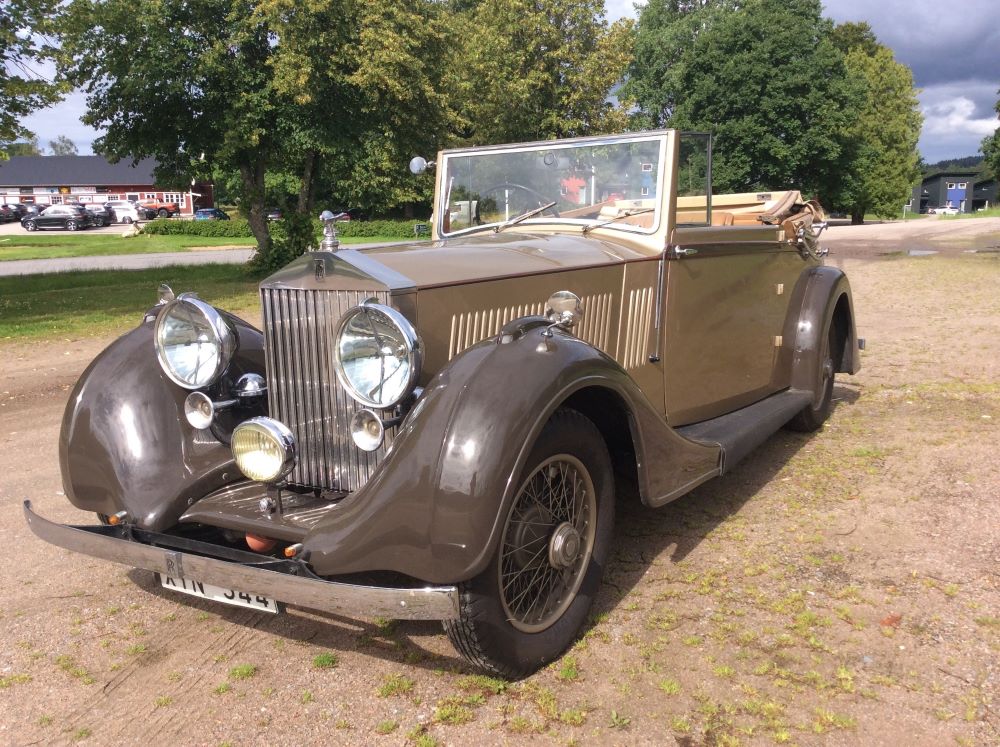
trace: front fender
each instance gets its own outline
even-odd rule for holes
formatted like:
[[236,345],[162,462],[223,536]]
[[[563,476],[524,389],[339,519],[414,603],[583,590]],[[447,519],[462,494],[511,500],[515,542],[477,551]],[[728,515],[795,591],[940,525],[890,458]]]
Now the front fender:
[[[158,532],[175,524],[189,502],[242,477],[235,465],[224,432],[194,430],[186,421],[183,407],[188,391],[174,384],[164,375],[154,352],[153,329],[157,308],[136,328],[121,336],[94,359],[75,385],[64,413],[59,442],[59,454],[64,490],[71,503],[80,509],[109,515],[125,509],[140,527]],[[259,331],[235,317],[228,317],[237,331],[238,343],[232,362],[220,380],[205,392],[214,399],[224,398],[229,385],[245,372],[264,373],[263,338]],[[237,421],[265,411],[263,401],[253,407],[219,416]]]
[[379,569],[399,571],[430,582],[454,582],[473,577],[485,567],[496,545],[504,512],[519,486],[518,480],[533,443],[550,415],[572,394],[590,386],[613,391],[627,411],[636,454],[641,493],[648,503],[659,503],[718,473],[718,448],[694,444],[672,431],[623,369],[614,360],[592,346],[557,329],[549,338],[538,325],[521,334],[505,335],[477,344],[453,360],[433,379],[399,431],[391,449],[372,478],[325,517],[303,541],[311,566],[321,575]]

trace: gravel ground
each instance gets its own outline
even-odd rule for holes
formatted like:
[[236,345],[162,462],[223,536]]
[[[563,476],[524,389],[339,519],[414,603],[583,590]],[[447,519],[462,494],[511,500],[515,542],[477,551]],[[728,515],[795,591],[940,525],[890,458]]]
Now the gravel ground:
[[[943,220],[903,226],[837,227],[828,234],[832,262],[844,266],[853,282],[860,334],[869,340],[861,375],[838,379],[836,411],[823,431],[809,436],[780,432],[734,471],[658,511],[645,510],[632,496],[620,496],[616,549],[587,631],[563,659],[519,684],[478,677],[453,653],[438,624],[345,619],[294,609],[279,617],[221,607],[159,590],[150,574],[75,555],[37,541],[24,526],[19,503],[29,496],[43,515],[66,522],[90,522],[62,497],[56,458],[59,423],[71,383],[110,337],[0,345],[0,541],[26,560],[1,566],[0,744],[469,744],[751,744],[1000,745],[1000,525],[1000,468],[995,455],[1000,403],[1000,256],[965,252],[1000,243],[1000,229],[948,223],[964,232],[952,243],[935,231]],[[936,256],[906,257],[908,249],[929,247]]]

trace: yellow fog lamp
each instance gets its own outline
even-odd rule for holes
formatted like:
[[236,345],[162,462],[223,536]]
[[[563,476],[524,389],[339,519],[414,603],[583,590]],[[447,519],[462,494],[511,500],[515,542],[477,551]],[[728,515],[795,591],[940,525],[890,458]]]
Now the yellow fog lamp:
[[232,451],[238,467],[249,479],[259,482],[274,483],[285,477],[294,468],[296,451],[294,435],[284,424],[267,417],[257,417],[243,422],[234,429],[231,440]]

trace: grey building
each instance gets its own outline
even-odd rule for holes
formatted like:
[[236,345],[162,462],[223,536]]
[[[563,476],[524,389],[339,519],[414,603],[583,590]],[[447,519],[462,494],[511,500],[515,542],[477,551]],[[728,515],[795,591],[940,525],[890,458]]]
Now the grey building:
[[[981,166],[967,169],[954,169],[925,176],[920,184],[914,187],[909,208],[912,212],[927,213],[931,208],[952,207],[967,213],[982,207],[981,200],[990,199],[989,205],[995,205],[997,196],[995,180],[991,180],[984,175]],[[975,184],[993,182],[992,193],[987,185],[983,191],[980,204],[976,204]]]

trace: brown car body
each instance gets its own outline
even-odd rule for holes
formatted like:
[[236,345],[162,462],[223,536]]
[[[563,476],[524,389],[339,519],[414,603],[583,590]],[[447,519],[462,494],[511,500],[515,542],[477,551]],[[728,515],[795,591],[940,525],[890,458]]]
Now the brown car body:
[[[557,655],[569,637],[532,649],[539,632],[511,640],[529,652],[508,666],[483,654],[464,606],[496,558],[535,451],[557,414],[569,411],[597,427],[618,477],[633,482],[646,505],[660,506],[727,470],[786,422],[804,412],[828,409],[833,372],[855,373],[860,366],[850,287],[843,272],[823,265],[814,240],[819,208],[790,192],[677,197],[678,132],[646,134],[664,153],[657,209],[622,210],[612,197],[613,220],[581,230],[568,210],[563,216],[450,234],[447,163],[470,150],[440,153],[433,241],[372,249],[311,252],[261,283],[264,332],[227,316],[240,341],[226,372],[203,391],[214,401],[231,401],[238,377],[251,372],[266,376],[269,394],[219,411],[208,430],[195,430],[184,420],[185,391],[165,376],[154,354],[153,328],[161,306],[99,356],[81,378],[66,410],[59,452],[67,497],[78,508],[124,519],[116,526],[62,528],[24,508],[35,533],[56,544],[164,573],[267,594],[293,603],[340,612],[452,620],[451,635],[468,658],[494,671],[516,676]],[[385,442],[364,453],[351,442],[350,419],[359,408],[337,378],[331,345],[342,314],[368,298],[396,309],[411,322],[421,339],[423,362],[413,399],[386,422]],[[236,424],[264,413],[286,425],[296,437],[296,460],[279,511],[261,509],[276,488],[245,479],[235,463],[228,441]],[[583,316],[572,328],[546,317],[546,298],[567,290],[580,298]],[[278,541],[277,550],[262,556],[237,547],[244,534]],[[525,145],[473,150],[492,154]],[[284,545],[295,549],[290,560],[277,554]],[[703,225],[683,225],[693,214]]]

